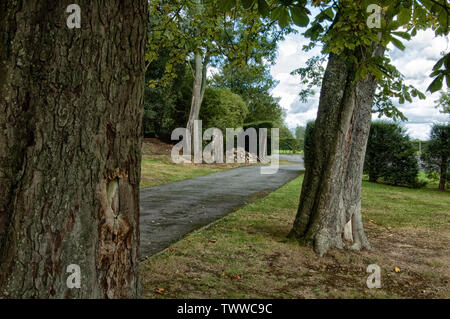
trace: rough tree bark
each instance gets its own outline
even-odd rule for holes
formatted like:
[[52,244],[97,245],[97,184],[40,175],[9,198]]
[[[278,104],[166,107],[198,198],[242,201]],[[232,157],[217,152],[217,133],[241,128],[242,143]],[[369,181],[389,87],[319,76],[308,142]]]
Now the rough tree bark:
[[[344,56],[330,54],[328,63],[323,80],[317,118],[313,133],[310,154],[310,158],[304,178],[298,212],[290,236],[295,237],[305,242],[312,242],[317,253],[322,256],[332,247],[343,248],[344,229],[346,225],[345,238],[353,241],[352,249],[371,248],[363,230],[361,211],[361,183],[364,159],[370,127],[372,103],[377,84],[372,77],[354,82],[356,66],[347,62]],[[370,48],[364,49],[364,56],[383,56],[384,48],[375,44]]]
[[[35,1],[2,1],[0,3],[0,264],[0,297],[13,298],[126,298],[139,296],[138,254],[139,234],[139,199],[141,128],[144,82],[144,53],[146,41],[147,1],[125,0],[81,0],[77,2],[81,9],[81,29],[70,29],[65,25],[69,14],[65,12],[70,2],[49,0]],[[72,263],[81,267],[81,288],[69,289],[66,284],[67,276],[66,269]]]

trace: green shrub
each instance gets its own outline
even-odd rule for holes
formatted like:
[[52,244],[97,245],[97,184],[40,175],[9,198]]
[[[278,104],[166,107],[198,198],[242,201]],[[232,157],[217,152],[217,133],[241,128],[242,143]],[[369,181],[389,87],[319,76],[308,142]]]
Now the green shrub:
[[200,114],[200,118],[203,122],[203,129],[212,128],[214,127],[222,130],[223,134],[226,134],[226,128],[238,128],[243,126],[243,122],[248,112],[248,107],[242,98],[228,89],[223,89],[207,88],[205,92]]
[[416,150],[406,133],[404,128],[396,123],[377,121],[372,124],[370,131],[365,159],[365,165],[364,170],[369,176],[369,181],[374,182],[380,182],[392,185],[411,187],[421,187],[425,184],[418,181],[418,173],[419,171],[418,160],[416,156]]
[[299,149],[298,140],[294,138],[280,138],[279,143],[279,149],[281,150],[288,151],[292,151],[294,154],[299,151]]
[[439,190],[445,190],[446,184],[450,182],[450,125],[434,125],[431,132],[431,138],[424,149],[423,153],[421,157],[424,167],[430,178],[434,175],[439,175]]

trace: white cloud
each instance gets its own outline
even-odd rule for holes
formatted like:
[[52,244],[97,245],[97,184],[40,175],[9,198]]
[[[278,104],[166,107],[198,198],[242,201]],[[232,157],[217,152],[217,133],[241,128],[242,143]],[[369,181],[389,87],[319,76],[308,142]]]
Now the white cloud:
[[[272,67],[271,72],[274,78],[279,81],[279,85],[272,91],[273,95],[281,98],[280,105],[289,113],[292,105],[296,100],[301,89],[299,76],[290,75],[291,72],[296,69],[304,66],[307,60],[319,52],[318,48],[306,53],[302,51],[302,46],[309,44],[308,40],[299,33],[288,35],[284,41],[279,44],[277,63]],[[287,122],[295,122],[294,120],[288,118]]]
[[430,132],[431,130],[432,124],[422,124],[408,123],[403,125],[406,127],[406,128],[409,135],[414,139],[425,140],[429,139]]

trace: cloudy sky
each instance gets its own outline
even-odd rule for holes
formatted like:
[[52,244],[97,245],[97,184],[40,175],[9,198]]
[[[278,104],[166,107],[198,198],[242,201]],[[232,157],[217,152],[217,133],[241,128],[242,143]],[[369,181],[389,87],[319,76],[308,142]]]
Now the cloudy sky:
[[[319,97],[318,93],[309,99],[307,103],[300,103],[298,96],[301,86],[299,77],[290,75],[291,71],[304,66],[306,61],[312,56],[317,55],[320,49],[317,48],[309,52],[302,52],[302,47],[309,42],[300,33],[288,36],[279,46],[277,64],[272,67],[272,75],[280,84],[272,91],[273,95],[281,98],[280,104],[287,112],[286,122],[290,128],[294,128],[298,125],[305,125],[308,120],[315,119],[317,111]],[[448,40],[442,37],[435,38],[433,30],[419,32],[411,41],[403,41],[406,47],[405,51],[401,51],[391,45],[389,47],[389,54],[393,63],[405,77],[405,83],[413,85],[424,93],[432,79],[428,77],[434,65],[440,57],[440,52],[445,51],[450,47]],[[403,106],[395,103],[408,119],[404,124],[412,138],[427,139],[433,122],[449,121],[449,116],[440,113],[434,106],[436,101],[439,97],[439,93],[432,94],[426,93],[426,100],[413,99],[413,103],[406,102]],[[374,115],[375,120],[378,115]]]

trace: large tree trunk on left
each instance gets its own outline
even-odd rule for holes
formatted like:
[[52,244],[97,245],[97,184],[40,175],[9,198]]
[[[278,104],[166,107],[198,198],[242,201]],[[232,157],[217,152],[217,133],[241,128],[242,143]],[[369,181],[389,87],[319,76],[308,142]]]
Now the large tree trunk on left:
[[[0,297],[11,298],[129,298],[139,296],[138,250],[139,238],[139,195],[141,140],[141,121],[143,106],[144,74],[144,51],[146,43],[147,0],[81,0],[77,2],[81,9],[81,29],[70,29],[65,25],[68,15],[65,11],[70,2],[49,0],[33,1],[0,1]],[[68,277],[67,266],[74,264],[81,267],[81,287],[70,289],[66,283]]]
[[[370,247],[365,235],[362,223],[361,208],[361,183],[366,146],[370,128],[372,103],[377,84],[372,77],[360,80],[355,83],[356,65],[349,63],[345,60],[345,56],[330,54],[322,85],[318,114],[313,132],[309,158],[303,184],[298,212],[290,235],[306,242],[312,242],[317,253],[323,255],[332,247],[343,248],[344,227],[351,222],[352,228],[351,237],[347,231],[346,237],[354,242],[352,248],[357,249]],[[384,48],[375,44],[370,48],[363,50],[364,54],[360,59],[372,56],[383,56]]]

